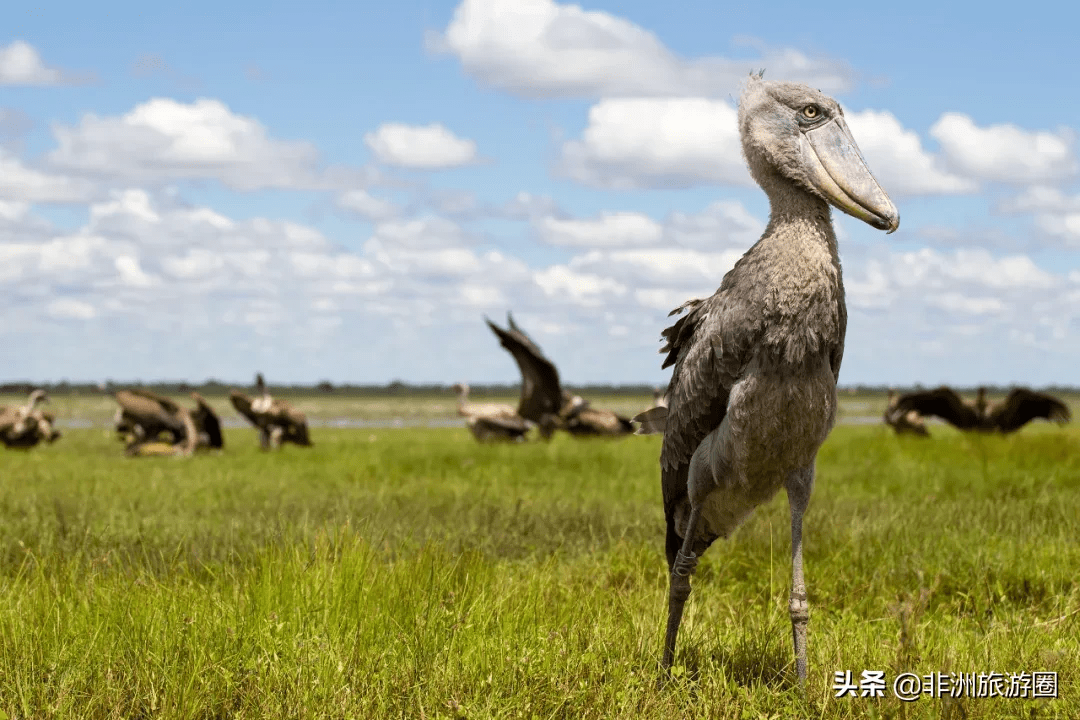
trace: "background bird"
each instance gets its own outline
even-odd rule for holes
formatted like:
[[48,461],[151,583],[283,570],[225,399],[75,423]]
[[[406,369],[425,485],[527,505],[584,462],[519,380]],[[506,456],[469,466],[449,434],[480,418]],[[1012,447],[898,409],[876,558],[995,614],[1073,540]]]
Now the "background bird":
[[230,401],[236,410],[247,419],[259,432],[261,449],[278,449],[283,443],[288,442],[307,447],[312,445],[305,414],[294,408],[285,400],[272,397],[261,373],[256,374],[256,394],[254,398],[238,390],[230,390]]
[[961,430],[972,431],[1010,433],[1015,432],[1031,421],[1040,418],[1062,424],[1071,420],[1071,413],[1067,405],[1051,395],[1022,388],[1014,388],[1003,401],[992,404],[988,402],[985,387],[978,388],[975,402],[966,401],[951,388],[944,386],[931,390],[905,394],[896,400],[896,412],[914,411],[924,416],[936,416]]
[[30,392],[26,405],[20,406],[0,406],[0,441],[9,449],[29,449],[42,442],[51,443],[60,438],[61,434],[55,427],[55,420],[54,416],[38,408],[39,404],[50,402],[46,390],[36,389]]
[[512,315],[508,312],[508,329],[501,328],[487,318],[486,322],[499,339],[502,347],[514,357],[522,377],[522,390],[517,414],[539,425],[542,438],[549,439],[556,429],[561,429],[576,437],[625,435],[633,432],[633,422],[612,411],[593,407],[581,397],[562,389],[556,365],[547,358],[536,344],[514,321]]
[[190,394],[196,405],[194,409],[185,408],[172,399],[145,389],[119,389],[112,395],[119,406],[114,419],[114,426],[118,436],[126,442],[125,453],[132,456],[176,454],[189,455],[199,448],[223,449],[224,441],[219,416],[198,392]]
[[521,417],[512,405],[500,403],[472,403],[468,401],[469,386],[464,383],[456,383],[450,388],[458,394],[457,414],[466,418],[467,427],[478,442],[520,441],[531,427],[531,423]]
[[929,433],[919,412],[915,410],[901,411],[897,409],[898,396],[894,389],[888,388],[888,403],[883,415],[883,422],[893,428],[897,435],[913,435],[923,437],[928,437]]

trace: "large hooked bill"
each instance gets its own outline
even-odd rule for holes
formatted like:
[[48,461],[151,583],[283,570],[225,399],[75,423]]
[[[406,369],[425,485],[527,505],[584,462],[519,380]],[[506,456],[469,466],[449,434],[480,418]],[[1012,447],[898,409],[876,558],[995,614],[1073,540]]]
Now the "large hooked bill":
[[871,173],[843,117],[836,118],[803,133],[801,145],[804,163],[811,181],[829,202],[844,212],[857,218],[876,228],[893,232],[899,227],[899,214],[896,207]]

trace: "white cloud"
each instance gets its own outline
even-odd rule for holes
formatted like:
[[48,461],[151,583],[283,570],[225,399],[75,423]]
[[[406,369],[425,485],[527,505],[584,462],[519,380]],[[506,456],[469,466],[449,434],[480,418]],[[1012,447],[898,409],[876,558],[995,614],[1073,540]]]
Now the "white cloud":
[[632,98],[602,100],[589,109],[589,122],[580,140],[569,141],[562,145],[560,167],[562,172],[577,181],[588,185],[617,188],[686,187],[717,184],[749,184],[751,180],[742,155],[735,108],[725,102],[700,98],[682,98],[662,99]]
[[355,189],[341,192],[336,198],[335,202],[338,207],[354,213],[367,220],[380,221],[392,218],[399,214],[400,208],[390,201],[374,197],[364,190],[360,189]]
[[499,214],[510,219],[535,219],[546,216],[556,217],[560,215],[560,210],[557,202],[549,196],[541,196],[522,191],[501,207]]
[[50,301],[46,308],[46,312],[49,316],[60,319],[71,319],[86,320],[94,318],[97,314],[93,306],[87,303],[78,300],[67,298]]
[[927,298],[927,304],[949,311],[965,314],[982,315],[1001,312],[1005,309],[1005,305],[999,298],[991,297],[971,297],[955,292],[950,292],[937,295],[932,295]]
[[690,214],[675,211],[665,222],[664,233],[665,240],[680,246],[716,250],[726,247],[735,247],[748,248],[759,239],[765,227],[764,223],[749,213],[739,201],[718,200],[712,203],[700,213]]
[[871,170],[889,194],[898,196],[969,193],[978,189],[977,183],[949,173],[942,168],[939,160],[923,149],[918,134],[903,127],[897,118],[887,111],[868,110],[845,114],[853,135]]
[[385,123],[373,132],[365,134],[364,141],[379,163],[407,168],[428,170],[450,168],[471,164],[477,162],[477,146],[473,140],[460,138],[441,124],[434,123],[424,126],[413,126],[396,123]]
[[1060,188],[1044,185],[1035,185],[1025,188],[1019,195],[1001,202],[998,210],[1011,213],[1035,212],[1060,213],[1080,212],[1080,195],[1066,195]]
[[588,307],[599,307],[604,301],[605,296],[623,296],[628,289],[620,283],[608,277],[590,273],[581,273],[564,266],[556,265],[534,273],[534,280],[547,296],[568,299],[573,303]]
[[771,50],[752,40],[742,43],[757,46],[759,57],[738,60],[719,57],[684,59],[671,52],[650,32],[626,20],[605,12],[584,10],[579,5],[559,4],[550,0],[462,0],[444,34],[429,34],[428,45],[434,51],[452,54],[460,60],[466,72],[486,84],[529,97],[674,96],[683,95],[721,96],[733,92],[752,69],[766,66],[775,77],[809,83],[827,92],[840,92],[852,88],[854,73],[847,63],[825,58],[813,58],[791,48]]
[[0,198],[23,200],[30,202],[57,203],[71,203],[84,202],[92,198],[96,193],[93,184],[86,180],[51,174],[26,167],[19,159],[0,148]]
[[996,258],[984,249],[960,249],[948,254],[925,248],[917,251],[897,254],[892,259],[892,272],[894,281],[902,286],[918,286],[938,288],[947,288],[957,281],[994,289],[1045,289],[1053,286],[1057,281],[1055,276],[1041,269],[1026,255],[1012,255]]
[[455,247],[472,244],[473,238],[458,224],[448,219],[436,216],[429,216],[382,222],[376,225],[372,238],[392,247],[400,247],[412,250],[422,250]]
[[978,127],[970,117],[960,113],[944,113],[930,129],[930,133],[939,143],[947,163],[951,169],[977,180],[1011,183],[1045,183],[1071,177],[1077,172],[1077,162],[1074,150],[1075,134],[1072,130],[1063,129],[1053,133],[1045,131],[1028,131],[1011,124],[999,124],[984,128]]
[[0,47],[0,85],[30,85],[43,86],[75,83],[89,79],[71,76],[57,68],[46,66],[35,48],[25,41],[17,40],[4,47]]
[[[568,265],[571,269],[607,275],[634,288],[663,287],[681,289],[690,288],[707,289],[706,295],[712,294],[719,285],[724,274],[730,270],[745,251],[741,249],[712,252],[680,248],[649,248],[590,252],[573,258]],[[684,300],[692,295],[686,294]]]
[[330,189],[356,179],[350,171],[320,169],[318,151],[310,142],[273,139],[256,119],[235,114],[222,102],[211,99],[200,99],[188,104],[165,98],[156,98],[139,105],[123,116],[106,118],[86,113],[76,127],[52,126],[58,145],[48,156],[50,165],[72,172],[81,172],[123,182],[157,182],[176,179],[215,178],[235,189],[286,188]]
[[1018,195],[999,203],[998,210],[1007,213],[1034,213],[1035,226],[1044,238],[1048,238],[1055,244],[1062,244],[1068,247],[1080,247],[1080,195],[1068,195],[1059,188],[1043,185],[1032,185]]
[[552,245],[578,247],[618,247],[652,245],[660,240],[663,230],[661,224],[646,215],[630,212],[601,213],[598,218],[589,220],[565,220],[549,217],[545,217],[537,222],[536,227],[542,241]]

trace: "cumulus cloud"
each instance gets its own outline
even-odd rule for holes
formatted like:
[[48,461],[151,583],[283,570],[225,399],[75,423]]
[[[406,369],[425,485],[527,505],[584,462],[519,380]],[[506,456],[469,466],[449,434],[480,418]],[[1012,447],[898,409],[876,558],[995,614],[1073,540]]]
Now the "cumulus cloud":
[[561,217],[562,213],[556,200],[550,196],[538,195],[522,191],[514,197],[503,204],[499,210],[498,214],[505,218],[522,220],[529,219],[536,219],[542,217]]
[[627,288],[616,280],[597,274],[579,272],[564,266],[556,265],[537,272],[534,276],[535,281],[547,296],[568,299],[572,302],[587,307],[597,307],[605,303],[605,295],[621,296],[627,293]]
[[765,224],[753,215],[738,201],[719,200],[712,203],[699,213],[673,212],[664,224],[664,240],[679,246],[715,250],[734,247],[748,248],[758,240],[764,230]]
[[542,241],[552,245],[578,247],[617,247],[651,245],[659,241],[663,232],[661,224],[644,214],[629,212],[616,212],[614,213],[602,213],[598,218],[589,220],[561,219],[550,217],[543,218],[537,224],[537,231]]
[[87,81],[92,78],[82,75],[73,75],[56,68],[45,65],[36,49],[26,41],[17,40],[4,47],[0,47],[0,85],[18,85],[41,86],[69,84],[75,84]]
[[424,126],[413,126],[397,123],[385,123],[373,132],[365,134],[364,141],[379,163],[405,168],[429,170],[452,168],[477,162],[477,144],[472,140],[460,138],[441,124],[435,123]]
[[215,178],[235,189],[286,188],[331,189],[356,180],[354,171],[320,169],[318,151],[310,142],[273,139],[256,119],[235,114],[223,102],[203,98],[189,104],[166,98],[156,98],[137,106],[130,112],[118,117],[101,117],[87,113],[74,128],[57,124],[52,127],[58,146],[46,156],[51,166],[70,172],[84,173],[120,182],[151,183],[179,179]]
[[400,208],[390,201],[374,197],[362,189],[354,189],[339,193],[335,200],[337,207],[355,214],[367,220],[376,221],[386,220],[399,215]]
[[532,224],[539,239],[547,245],[597,250],[629,248],[668,249],[672,246],[717,251],[733,248],[745,249],[758,240],[765,224],[750,213],[737,201],[720,200],[712,203],[699,213],[673,212],[661,222],[641,213],[633,212],[603,212],[595,217],[582,219],[551,215],[532,217]]
[[92,183],[84,179],[52,174],[27,167],[16,157],[0,148],[0,198],[47,203],[74,203],[88,201],[98,193]]
[[701,98],[673,98],[667,99],[627,98],[602,100],[590,108],[588,125],[579,140],[567,141],[561,148],[560,171],[574,180],[592,186],[619,188],[689,187],[701,185],[726,184],[746,185],[751,182],[742,154],[735,109],[726,102]]
[[977,182],[950,173],[943,169],[941,161],[924,149],[917,133],[904,128],[896,117],[886,111],[867,110],[845,114],[857,143],[872,171],[889,194],[901,196],[970,193],[978,189]]
[[1042,238],[1048,238],[1052,243],[1072,247],[1080,247],[1080,195],[1070,195],[1056,187],[1044,185],[1034,185],[1027,188],[1019,194],[998,203],[997,208],[1000,212],[1012,214],[1028,213],[1034,214],[1034,224]]
[[842,92],[854,86],[854,72],[847,63],[829,58],[812,57],[792,48],[770,49],[753,40],[742,43],[758,46],[759,57],[738,60],[720,57],[683,59],[664,46],[654,34],[622,18],[600,11],[586,11],[577,5],[560,4],[551,0],[462,0],[445,32],[429,34],[428,47],[432,50],[457,57],[467,73],[488,85],[528,97],[662,96],[696,95],[718,97],[733,92],[753,68],[767,67],[777,77],[808,83],[827,92]]
[[1062,129],[1056,132],[1040,131],[1028,131],[1011,124],[999,124],[983,128],[976,125],[970,117],[961,113],[951,112],[943,114],[930,130],[930,134],[938,141],[949,168],[976,180],[1010,183],[1048,183],[1074,176],[1077,170],[1075,151],[1075,133],[1069,129]]

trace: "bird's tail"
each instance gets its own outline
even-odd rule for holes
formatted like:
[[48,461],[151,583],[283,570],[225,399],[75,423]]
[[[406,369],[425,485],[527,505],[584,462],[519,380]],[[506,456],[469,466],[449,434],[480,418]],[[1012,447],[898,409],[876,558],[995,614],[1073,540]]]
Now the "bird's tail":
[[633,422],[640,423],[640,427],[636,430],[635,434],[642,435],[661,433],[665,432],[668,407],[656,406],[637,415],[633,418]]

